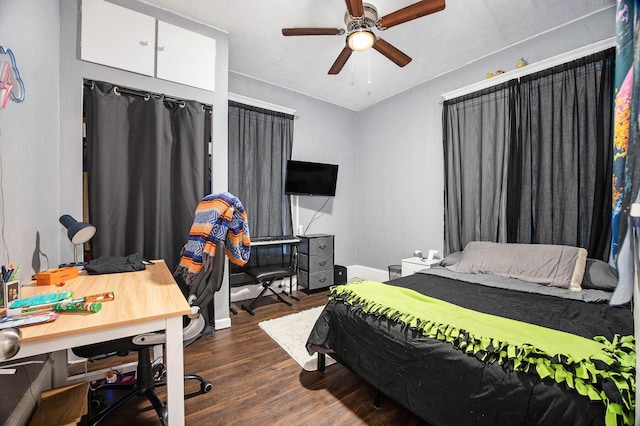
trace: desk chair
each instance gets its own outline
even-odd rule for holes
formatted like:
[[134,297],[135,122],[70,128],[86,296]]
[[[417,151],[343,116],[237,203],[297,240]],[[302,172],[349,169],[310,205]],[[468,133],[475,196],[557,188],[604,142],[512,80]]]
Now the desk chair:
[[[103,409],[91,420],[90,424],[95,425],[118,410],[124,404],[135,397],[144,395],[151,403],[161,421],[162,426],[166,424],[168,415],[167,409],[154,392],[156,386],[166,385],[166,370],[163,364],[152,365],[150,357],[152,347],[167,342],[164,333],[146,333],[130,337],[71,349],[78,356],[91,359],[114,355],[124,356],[133,351],[138,352],[138,362],[135,380],[101,384],[90,392],[91,405],[97,408],[101,403],[97,396],[100,391],[108,389],[126,389],[131,391],[113,404]],[[189,289],[187,300],[192,307],[192,314],[185,318],[186,325],[183,329],[183,340],[185,348],[203,334],[208,322],[206,308],[213,299],[214,293],[220,289],[224,273],[225,256],[223,243],[217,243],[213,268],[199,274]],[[183,379],[200,381],[200,393],[208,393],[212,388],[212,383],[197,375],[187,374]]]

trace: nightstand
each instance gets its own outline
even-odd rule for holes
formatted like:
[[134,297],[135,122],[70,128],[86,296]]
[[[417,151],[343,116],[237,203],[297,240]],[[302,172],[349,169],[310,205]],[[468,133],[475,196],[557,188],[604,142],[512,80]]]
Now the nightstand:
[[443,259],[428,259],[417,257],[412,257],[410,258],[402,259],[402,277],[407,276],[415,273],[420,270],[429,268],[432,265],[439,263]]

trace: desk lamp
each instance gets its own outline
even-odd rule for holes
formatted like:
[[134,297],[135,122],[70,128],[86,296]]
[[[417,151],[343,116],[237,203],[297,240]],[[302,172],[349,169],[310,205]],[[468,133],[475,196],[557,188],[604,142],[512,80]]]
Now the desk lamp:
[[87,262],[79,262],[78,253],[78,247],[81,246],[88,241],[94,236],[96,229],[94,226],[84,222],[79,222],[69,215],[62,215],[59,220],[62,225],[67,229],[67,236],[74,246],[74,262],[61,265],[59,267],[70,266],[84,266]]

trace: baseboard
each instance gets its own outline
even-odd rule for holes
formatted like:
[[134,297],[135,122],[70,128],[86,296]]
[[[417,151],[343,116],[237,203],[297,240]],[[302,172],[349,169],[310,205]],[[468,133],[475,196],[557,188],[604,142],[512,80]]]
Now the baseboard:
[[[382,270],[360,265],[347,266],[347,280],[351,280],[354,278],[358,278],[381,282],[389,280],[389,275],[387,270]],[[250,285],[240,286],[231,288],[231,292],[230,296],[231,302],[237,302],[245,300],[250,300],[258,296],[262,288],[258,283]],[[289,292],[289,278],[275,281],[271,288],[279,292],[284,291]],[[297,288],[297,280],[294,275],[292,285],[294,292]]]
[[231,326],[231,318],[227,316],[226,318],[216,319],[215,322],[215,330],[219,330],[232,327]]
[[365,266],[359,265],[352,265],[347,267],[347,279],[350,280],[357,278],[365,279],[375,281],[383,282],[389,280],[389,274],[387,270],[382,270]]
[[[382,270],[360,265],[347,266],[347,281],[356,278],[382,282],[389,280],[389,274],[387,270]],[[259,295],[262,287],[258,284],[235,287],[230,288],[230,296],[231,302],[237,302],[245,300],[251,300]],[[231,327],[232,317],[228,316],[215,319],[215,328],[218,330]],[[287,278],[275,282],[272,286],[277,292],[285,291],[289,293],[289,279]],[[292,287],[293,291],[297,289],[297,282],[296,277],[293,277]]]
[[[248,285],[233,287],[230,290],[230,298],[231,302],[237,302],[245,300],[251,300],[258,296],[263,287],[259,284],[250,284]],[[283,292],[281,291],[289,292],[289,278],[283,278],[285,279],[275,281],[271,286],[276,292]],[[296,276],[292,277],[292,282],[291,286],[294,291],[297,289],[297,281]]]

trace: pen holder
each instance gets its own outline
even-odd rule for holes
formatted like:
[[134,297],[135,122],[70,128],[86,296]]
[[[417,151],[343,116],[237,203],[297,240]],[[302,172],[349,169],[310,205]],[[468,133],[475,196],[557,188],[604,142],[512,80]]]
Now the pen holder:
[[7,282],[0,284],[2,286],[2,290],[1,294],[2,300],[0,303],[0,307],[5,308],[9,306],[11,302],[20,298],[21,288],[19,279]]

